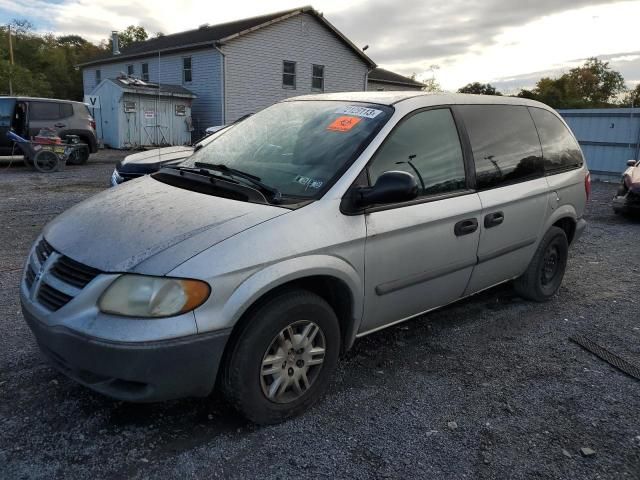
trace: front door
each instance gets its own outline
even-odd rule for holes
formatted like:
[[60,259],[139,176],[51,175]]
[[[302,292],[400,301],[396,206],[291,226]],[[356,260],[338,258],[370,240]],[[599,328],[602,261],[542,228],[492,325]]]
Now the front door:
[[465,164],[458,132],[452,113],[447,107],[414,112],[401,121],[375,155],[368,168],[371,185],[385,171],[400,170],[408,172],[415,176],[421,188],[418,200],[402,204],[378,206],[366,212],[367,238],[365,248],[365,315],[359,333],[364,333],[459,299],[465,289],[475,264],[479,237],[478,223],[481,209],[479,196],[468,188]]
[[540,239],[548,205],[548,186],[544,173],[541,148],[537,132],[527,107],[507,105],[468,105],[456,107],[465,125],[473,153],[478,193],[482,206],[482,214],[480,224],[480,242],[478,250],[478,265],[474,268],[471,280],[465,294],[473,293],[518,276],[524,272],[532,257]]

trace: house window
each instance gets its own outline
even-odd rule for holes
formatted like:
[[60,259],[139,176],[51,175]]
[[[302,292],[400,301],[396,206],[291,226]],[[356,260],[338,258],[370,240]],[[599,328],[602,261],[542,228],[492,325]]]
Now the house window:
[[95,70],[95,82],[97,86],[101,81],[101,71],[102,70],[99,69]]
[[148,82],[149,80],[149,68],[148,63],[142,63],[141,68],[141,76],[143,81]]
[[296,62],[290,61],[283,61],[283,74],[282,78],[283,88],[287,88],[294,89],[296,88]]
[[183,83],[188,83],[192,81],[192,61],[191,57],[184,57],[183,60]]
[[312,67],[312,89],[318,91],[324,91],[324,65],[317,65],[313,64]]
[[131,65],[127,65],[127,75],[129,76],[133,76],[134,74],[134,65],[130,64]]

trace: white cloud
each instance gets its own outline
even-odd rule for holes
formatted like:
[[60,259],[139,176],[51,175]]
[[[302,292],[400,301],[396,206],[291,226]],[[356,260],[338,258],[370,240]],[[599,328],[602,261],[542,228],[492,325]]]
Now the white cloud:
[[[526,73],[567,69],[576,64],[575,60],[597,55],[617,55],[616,61],[639,62],[640,38],[637,34],[637,20],[640,16],[640,1],[615,2],[605,0],[538,0],[535,4],[525,0],[485,0],[481,3],[470,0],[361,0],[347,2],[343,0],[317,0],[312,4],[358,45],[371,44],[368,53],[384,67],[405,74],[418,73],[418,77],[431,77],[430,65],[438,63],[437,79],[448,89],[455,89],[471,81],[515,82]],[[59,34],[77,33],[95,42],[108,38],[112,29],[120,30],[131,24],[144,26],[149,32],[171,33],[194,28],[203,23],[214,24],[301,6],[301,0],[235,0],[231,2],[212,2],[208,0],[101,0],[63,0],[59,3],[37,0],[18,1],[0,0],[0,10],[8,17],[27,17],[41,30],[50,30]]]

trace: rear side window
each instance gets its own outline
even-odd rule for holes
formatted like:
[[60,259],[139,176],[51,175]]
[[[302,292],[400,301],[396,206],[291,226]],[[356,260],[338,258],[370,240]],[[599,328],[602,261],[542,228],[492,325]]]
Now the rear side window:
[[56,120],[61,118],[60,105],[59,103],[51,102],[29,102],[29,114],[30,120]]
[[369,168],[370,182],[374,184],[379,176],[387,171],[401,170],[412,174],[417,180],[421,190],[421,195],[436,195],[466,188],[463,154],[456,126],[450,109],[436,109],[419,112],[402,121],[389,136],[376,154]]
[[541,146],[533,121],[527,107],[506,105],[468,105],[458,107],[464,119],[472,148],[476,171],[477,189],[487,189],[538,178],[544,175]]
[[562,121],[551,112],[538,108],[529,108],[536,126],[541,141],[545,172],[550,173],[577,168],[580,168],[583,164],[583,157],[580,149],[576,141]]
[[72,117],[74,113],[72,104],[66,103],[61,103],[60,106],[60,114],[62,118]]

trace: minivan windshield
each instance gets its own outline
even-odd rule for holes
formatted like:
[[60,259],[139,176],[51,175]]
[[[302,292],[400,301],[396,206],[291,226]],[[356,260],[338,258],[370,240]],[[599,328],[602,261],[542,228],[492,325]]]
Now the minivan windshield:
[[182,163],[179,167],[210,168],[224,174],[248,176],[281,195],[283,200],[290,197],[306,200],[315,198],[325,191],[373,138],[390,117],[393,111],[391,107],[367,103],[327,101],[301,101],[279,103],[265,109],[226,129],[213,141],[202,147]]

